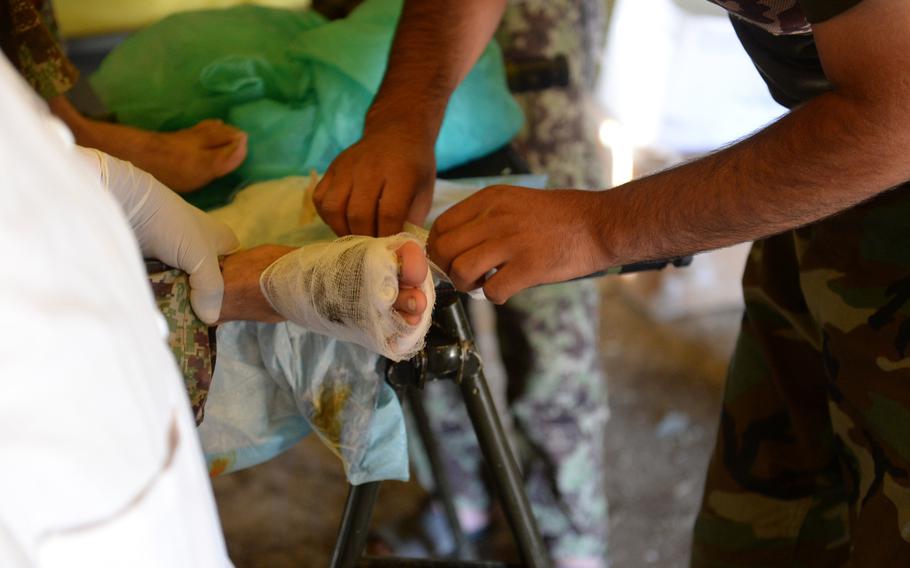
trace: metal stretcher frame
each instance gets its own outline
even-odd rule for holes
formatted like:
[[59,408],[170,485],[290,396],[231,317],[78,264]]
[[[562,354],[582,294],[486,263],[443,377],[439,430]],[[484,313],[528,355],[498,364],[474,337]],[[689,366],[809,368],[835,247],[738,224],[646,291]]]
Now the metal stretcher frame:
[[[456,516],[451,491],[419,394],[427,380],[454,380],[459,387],[486,462],[491,472],[495,488],[519,550],[523,565],[538,568],[549,567],[548,556],[524,490],[523,481],[500,421],[485,378],[468,318],[458,294],[451,286],[445,285],[437,289],[437,302],[425,349],[412,360],[387,366],[386,381],[411,403],[418,430],[427,450],[437,489],[455,538],[458,558],[465,558],[471,553]],[[504,566],[500,563],[482,563],[462,561],[438,561],[396,558],[392,557],[376,558],[362,557],[380,481],[350,487],[331,564],[332,568],[351,568],[357,566]]]
[[[545,568],[550,566],[549,558],[527,498],[522,478],[503,429],[476,350],[473,333],[460,296],[449,284],[437,288],[437,299],[426,347],[412,360],[388,365],[385,379],[410,405],[420,437],[426,450],[434,479],[435,495],[441,502],[456,544],[455,559],[414,559],[395,557],[368,557],[364,555],[370,522],[380,486],[379,481],[350,487],[330,568],[436,567],[494,568],[508,565],[501,562],[473,561],[474,551],[464,535],[456,514],[453,495],[420,395],[427,380],[454,380],[458,386],[517,547],[522,566]],[[668,260],[630,264],[594,276],[664,269],[668,266],[682,267],[691,263],[692,256]]]

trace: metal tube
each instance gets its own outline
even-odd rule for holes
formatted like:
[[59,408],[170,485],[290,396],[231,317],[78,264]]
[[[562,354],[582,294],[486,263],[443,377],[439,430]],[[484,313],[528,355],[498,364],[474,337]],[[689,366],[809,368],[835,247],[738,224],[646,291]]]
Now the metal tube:
[[421,396],[421,392],[411,386],[406,392],[420,438],[427,456],[433,476],[437,496],[443,504],[444,510],[455,541],[457,558],[464,559],[476,557],[473,547],[466,539],[459,521],[455,507],[453,491],[439,451]]
[[362,556],[364,551],[373,510],[378,494],[381,483],[377,481],[350,487],[342,517],[338,535],[330,566],[332,568],[354,568]]
[[524,565],[534,568],[546,568],[550,566],[549,558],[523,487],[523,481],[498,417],[497,411],[482,371],[468,377],[464,377],[460,385],[465,403],[484,456],[491,471],[503,508],[516,542]]
[[[524,565],[534,568],[548,568],[551,564],[524,489],[524,483],[504,432],[481,366],[462,376],[459,385],[483,455],[492,473],[493,480]],[[473,343],[474,337],[463,305],[456,299],[436,308],[435,317],[461,341]]]

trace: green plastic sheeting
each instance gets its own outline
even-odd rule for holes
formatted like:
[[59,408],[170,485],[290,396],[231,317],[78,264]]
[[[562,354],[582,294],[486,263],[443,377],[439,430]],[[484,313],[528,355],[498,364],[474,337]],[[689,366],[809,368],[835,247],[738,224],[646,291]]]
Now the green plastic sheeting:
[[[369,0],[344,20],[328,22],[317,14],[253,6],[183,13],[171,16],[129,37],[108,56],[90,82],[119,122],[162,132],[188,127],[205,118],[220,118],[248,132],[250,155],[237,171],[190,198],[205,209],[224,202],[235,189],[252,182],[325,170],[337,154],[360,138],[365,114],[381,81],[401,5],[401,0]],[[442,171],[494,151],[514,137],[524,121],[520,110],[508,91],[500,51],[492,42],[451,99],[436,147],[437,166]]]

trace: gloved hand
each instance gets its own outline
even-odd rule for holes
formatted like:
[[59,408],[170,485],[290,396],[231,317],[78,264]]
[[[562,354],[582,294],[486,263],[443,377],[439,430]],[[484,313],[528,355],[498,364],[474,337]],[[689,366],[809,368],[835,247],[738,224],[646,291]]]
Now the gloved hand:
[[98,174],[104,187],[108,189],[121,206],[134,232],[144,256],[156,259],[187,272],[189,276],[191,306],[201,321],[210,324],[215,323],[220,315],[224,285],[217,256],[237,251],[239,243],[231,228],[189,204],[149,174],[127,162],[96,150],[77,146],[77,151]]

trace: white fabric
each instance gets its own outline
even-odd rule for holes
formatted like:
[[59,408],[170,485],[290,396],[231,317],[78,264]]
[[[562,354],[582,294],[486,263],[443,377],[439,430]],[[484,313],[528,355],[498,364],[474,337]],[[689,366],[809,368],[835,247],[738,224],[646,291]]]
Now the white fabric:
[[224,287],[217,257],[236,251],[240,244],[230,227],[186,202],[148,173],[127,162],[94,149],[77,147],[77,150],[101,181],[102,185],[110,191],[121,206],[138,240],[144,255],[181,269],[189,274],[191,304],[198,317],[206,323],[213,324],[219,319]]
[[[210,212],[211,216],[225,223],[233,229],[244,247],[253,247],[261,244],[274,243],[296,246],[305,246],[322,241],[329,241],[337,238],[332,230],[317,216],[312,214],[315,210],[311,200],[314,181],[311,177],[293,176],[254,184],[240,191],[230,204]],[[452,206],[487,186],[501,184],[513,184],[528,187],[543,188],[546,184],[547,176],[531,175],[519,175],[464,179],[456,181],[436,180],[433,203],[427,219],[427,227]],[[428,231],[408,224],[404,230],[416,236],[421,243],[425,242]],[[475,299],[485,299],[482,287],[468,293]],[[434,267],[437,276],[448,281],[448,277]]]
[[395,236],[383,238],[349,236],[332,241],[308,245],[280,258],[261,274],[261,289],[273,308],[289,320],[313,331],[358,344],[395,361],[411,358],[423,347],[423,341],[430,324],[435,292],[432,276],[429,271],[420,288],[427,298],[427,307],[417,325],[409,325],[393,307],[398,294],[399,263],[395,251],[410,240],[423,248],[423,243],[413,236],[402,233]]
[[0,56],[0,107],[4,112],[0,132],[0,259],[0,438],[0,567],[105,567],[201,567],[230,565],[182,381],[163,337],[162,318],[156,311],[135,240],[116,203],[79,164],[71,144],[59,137],[59,127],[5,59]]

